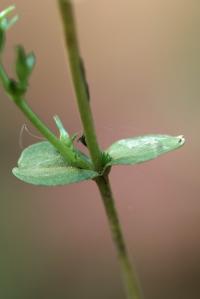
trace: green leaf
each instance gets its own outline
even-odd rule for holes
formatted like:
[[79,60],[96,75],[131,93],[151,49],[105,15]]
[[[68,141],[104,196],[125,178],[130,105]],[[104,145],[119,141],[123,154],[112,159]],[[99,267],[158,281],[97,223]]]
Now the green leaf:
[[28,68],[30,73],[31,73],[36,63],[36,58],[34,53],[32,52],[28,54],[27,53],[26,62],[27,68]]
[[7,7],[7,8],[0,12],[0,22],[9,14],[14,10],[15,10],[15,5],[14,5]]
[[176,149],[180,147],[184,144],[185,140],[182,136],[176,136],[176,137],[165,135],[145,135],[147,136],[142,136],[120,140],[111,145],[105,152],[108,153],[111,158],[111,160],[107,166],[121,164],[136,164],[144,162],[155,158],[163,154]]
[[59,131],[60,135],[60,140],[67,145],[71,146],[72,144],[72,142],[68,133],[65,129],[60,118],[58,117],[60,116],[55,115],[54,118],[54,120]]
[[49,186],[53,186],[69,184],[91,179],[96,178],[99,174],[94,171],[81,169],[70,166],[56,150],[48,141],[43,141],[32,145],[25,149],[22,153],[20,158],[18,162],[18,167],[13,169],[13,174],[19,179],[27,183],[36,185]]
[[18,46],[16,49],[17,56],[16,63],[16,73],[19,80],[19,81],[25,85],[27,85],[28,79],[31,74],[35,64],[35,56],[33,53],[29,53],[27,56],[24,49],[22,46]]
[[8,30],[11,26],[12,26],[18,21],[19,17],[16,15],[13,17],[9,19],[7,16],[14,10],[15,10],[15,6],[13,5],[14,6],[10,6],[4,10],[0,12],[0,28],[4,31]]
[[16,14],[13,18],[9,19],[6,17],[5,18],[1,20],[0,25],[1,29],[5,31],[6,31],[12,27],[19,19],[19,18]]

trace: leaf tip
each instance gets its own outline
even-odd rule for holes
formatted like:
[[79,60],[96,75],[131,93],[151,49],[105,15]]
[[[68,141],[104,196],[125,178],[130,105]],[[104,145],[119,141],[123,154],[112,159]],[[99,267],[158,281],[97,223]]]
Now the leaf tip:
[[7,8],[0,12],[0,20],[7,16],[9,14],[14,10],[16,9],[16,7],[14,4],[7,7]]
[[175,137],[178,139],[178,144],[179,142],[180,146],[185,144],[185,140],[184,135],[179,135]]

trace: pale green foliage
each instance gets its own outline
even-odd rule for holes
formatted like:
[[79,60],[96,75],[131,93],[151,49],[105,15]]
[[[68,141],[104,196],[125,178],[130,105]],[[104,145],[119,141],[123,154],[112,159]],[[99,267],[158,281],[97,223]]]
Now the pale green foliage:
[[[112,165],[123,164],[135,164],[145,162],[165,153],[178,148],[184,144],[184,139],[182,136],[174,137],[166,135],[149,135],[120,140],[114,143],[104,152],[100,151],[94,132],[89,129],[92,124],[91,119],[86,117],[91,113],[88,104],[89,97],[87,84],[83,84],[83,88],[86,96],[84,104],[85,110],[84,115],[87,119],[87,123],[86,130],[89,135],[90,147],[88,143],[89,152],[93,154],[92,160],[87,156],[76,148],[75,143],[76,135],[70,136],[58,116],[53,117],[59,132],[59,139],[47,128],[33,111],[28,106],[24,99],[24,95],[29,85],[29,80],[36,62],[35,57],[33,53],[26,53],[22,45],[16,48],[16,59],[15,63],[16,79],[9,78],[0,60],[0,78],[5,89],[11,98],[32,122],[48,140],[50,142],[40,142],[29,147],[23,151],[18,162],[18,167],[13,169],[13,174],[20,179],[25,182],[37,185],[51,186],[68,184],[90,179],[101,176],[110,171]],[[13,5],[0,13],[0,55],[3,52],[6,36],[5,36],[7,29],[16,22],[18,16],[8,19],[8,15],[15,9]],[[86,83],[84,66],[82,60],[77,56],[81,73],[81,78],[78,71],[75,65],[76,80],[82,80]],[[73,49],[69,48],[69,53],[74,54]],[[98,169],[98,171],[93,171],[93,169]],[[82,101],[82,98],[78,100]]]
[[64,185],[91,179],[94,179],[99,189],[105,208],[113,238],[120,260],[121,267],[127,292],[127,298],[132,299],[140,299],[141,295],[140,288],[136,276],[132,270],[114,203],[114,200],[108,176],[112,165],[121,164],[136,164],[150,160],[160,155],[173,150],[183,145],[185,140],[182,136],[175,137],[164,135],[151,135],[119,140],[110,146],[106,151],[102,152],[97,141],[90,104],[89,88],[87,83],[84,65],[80,54],[72,4],[71,0],[58,0],[62,19],[66,43],[68,51],[70,67],[83,128],[85,139],[85,144],[89,151],[91,159],[83,153],[78,150],[75,145],[76,134],[72,136],[69,135],[58,116],[54,117],[55,122],[59,132],[59,138],[54,134],[32,110],[27,103],[24,97],[29,85],[29,79],[35,64],[35,57],[33,53],[27,54],[22,46],[18,46],[16,50],[17,57],[15,63],[16,78],[10,78],[3,65],[3,61],[2,56],[5,44],[6,36],[6,30],[12,26],[18,18],[16,16],[10,19],[7,18],[8,14],[13,11],[14,6],[9,7],[0,13],[0,79],[3,86],[8,95],[17,106],[47,140],[30,146],[23,151],[18,162],[18,167],[13,169],[13,174],[22,181],[35,185],[50,186]]
[[15,11],[15,6],[14,5],[7,7],[7,8],[0,12],[0,22],[6,18],[8,14],[10,14],[14,9]]
[[86,170],[73,167],[67,163],[55,148],[48,142],[44,141],[32,145],[25,149],[22,153],[20,158],[18,162],[18,167],[13,169],[13,173],[16,177],[25,182],[36,185],[48,186],[52,186],[69,184],[91,179],[99,175],[94,171]]
[[184,144],[185,140],[184,140],[183,136],[179,136],[175,137],[166,135],[145,135],[147,136],[142,136],[120,140],[112,144],[106,151],[111,158],[110,165],[123,164],[135,164],[144,162],[155,158],[163,154],[176,149],[180,147]]
[[73,149],[74,149],[73,144],[74,136],[70,137],[68,133],[64,127],[61,120],[58,115],[55,115],[54,118],[54,120],[59,131],[60,137],[60,141],[67,146],[72,148]]
[[[100,175],[100,174],[94,171],[77,168],[71,166],[70,161],[67,163],[58,151],[48,142],[41,142],[30,146],[23,151],[18,163],[18,167],[13,169],[13,174],[18,178],[25,182],[37,185],[49,186],[62,185],[78,182],[85,180],[92,179]],[[112,145],[105,153],[109,157],[108,162],[105,167],[105,169],[110,166],[118,164],[135,164],[145,162],[165,153],[178,148],[184,144],[184,138],[181,136],[174,137],[166,135],[149,135],[132,138],[119,140]],[[76,150],[77,154],[81,155],[87,162],[89,158],[82,153]]]

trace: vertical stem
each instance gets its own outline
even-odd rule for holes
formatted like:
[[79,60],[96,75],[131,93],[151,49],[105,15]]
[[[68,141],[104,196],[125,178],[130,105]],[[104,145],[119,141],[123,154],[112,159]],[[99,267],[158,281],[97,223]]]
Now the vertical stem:
[[141,299],[141,294],[137,278],[135,273],[133,272],[129,258],[125,244],[119,220],[115,206],[111,188],[110,183],[108,177],[102,177],[96,178],[96,182],[100,192],[104,205],[111,231],[112,236],[118,255],[122,274],[127,294],[127,299]]
[[[89,97],[81,63],[77,38],[75,23],[71,1],[69,0],[58,0],[58,2],[62,18],[66,44],[68,52],[71,72],[80,114],[88,147],[95,170],[102,171],[102,155],[97,140],[92,115],[92,113],[89,102]],[[118,254],[125,285],[127,292],[127,299],[141,299],[140,292],[136,277],[131,268],[131,265],[128,256],[119,222],[109,181],[108,176],[104,175],[97,178],[96,181],[98,187],[105,207],[107,217],[109,221],[111,232]]]
[[65,35],[66,46],[68,51],[70,67],[78,105],[81,118],[87,143],[88,148],[94,165],[96,170],[100,171],[102,166],[101,159],[101,152],[97,141],[91,109],[89,99],[87,88],[83,76],[83,72],[81,63],[81,59],[77,37],[76,29],[73,11],[72,5],[70,0],[58,0],[58,2],[62,18],[64,31]]

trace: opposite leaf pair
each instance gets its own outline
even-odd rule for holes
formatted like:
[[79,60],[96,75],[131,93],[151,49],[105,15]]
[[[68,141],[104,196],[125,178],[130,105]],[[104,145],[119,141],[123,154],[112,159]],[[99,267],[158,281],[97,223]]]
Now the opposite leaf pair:
[[[22,46],[17,46],[17,56],[15,68],[17,80],[10,79],[7,74],[2,64],[2,58],[0,61],[0,77],[2,84],[10,97],[21,110],[42,134],[48,141],[38,143],[31,146],[24,150],[18,162],[18,167],[13,169],[14,175],[25,182],[37,185],[52,186],[68,184],[90,179],[103,175],[106,169],[118,164],[135,164],[144,162],[153,159],[162,154],[178,148],[184,144],[184,138],[181,136],[174,137],[166,135],[150,135],[120,140],[111,145],[106,151],[102,152],[101,169],[99,172],[93,170],[93,165],[91,159],[74,147],[73,142],[77,135],[70,137],[64,128],[59,118],[55,116],[55,121],[60,133],[60,139],[57,138],[30,108],[23,97],[27,89],[29,79],[35,64],[35,57],[33,53],[26,54]],[[0,13],[0,59],[4,49],[6,31],[17,21],[18,17],[16,16],[8,20],[8,15],[16,8],[12,5]],[[83,80],[87,86],[83,64],[80,60]]]
[[[40,142],[30,146],[24,150],[18,162],[18,167],[13,169],[13,173],[16,177],[25,182],[36,185],[53,186],[69,184],[91,179],[101,175],[95,171],[77,168],[72,166],[66,162],[56,149],[48,142],[44,141],[45,142]],[[166,135],[149,135],[120,140],[111,145],[105,152],[110,158],[110,162],[105,166],[104,170],[108,167],[119,164],[138,164],[155,158],[162,154],[163,154],[178,148],[183,145],[185,141],[183,136],[174,137]]]

